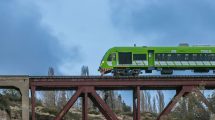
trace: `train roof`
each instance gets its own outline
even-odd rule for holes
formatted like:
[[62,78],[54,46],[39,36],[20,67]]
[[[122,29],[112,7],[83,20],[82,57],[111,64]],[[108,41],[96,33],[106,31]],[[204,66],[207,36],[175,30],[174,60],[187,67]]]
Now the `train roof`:
[[113,47],[108,50],[108,52],[115,51],[138,51],[142,50],[140,51],[144,50],[142,51],[149,50],[159,50],[157,51],[161,50],[163,51],[166,50],[178,50],[183,51],[190,50],[188,51],[197,50],[212,50],[210,51],[215,52],[215,46],[122,46],[120,47],[116,46],[118,47]]

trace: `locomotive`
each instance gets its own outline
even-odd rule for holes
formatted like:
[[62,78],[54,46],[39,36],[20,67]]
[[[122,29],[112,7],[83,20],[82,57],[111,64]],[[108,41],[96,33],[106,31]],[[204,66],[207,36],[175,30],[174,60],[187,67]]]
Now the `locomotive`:
[[105,54],[101,61],[99,68],[99,70],[102,75],[104,74],[113,73],[114,76],[137,76],[143,72],[141,71],[145,71],[145,73],[152,73],[153,70],[160,71],[161,74],[165,74],[169,75],[173,74],[174,69],[175,70],[191,70],[196,73],[208,72],[211,70],[215,71],[215,46],[190,46],[187,44],[177,46],[173,47],[149,47],[145,46],[139,47],[134,46],[132,47],[114,47],[109,49]]

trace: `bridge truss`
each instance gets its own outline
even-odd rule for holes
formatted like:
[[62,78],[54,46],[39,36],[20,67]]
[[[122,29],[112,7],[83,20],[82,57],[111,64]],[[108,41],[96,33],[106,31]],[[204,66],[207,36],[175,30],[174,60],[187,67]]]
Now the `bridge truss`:
[[88,120],[88,99],[89,97],[92,101],[107,120],[118,120],[116,115],[104,101],[96,92],[96,90],[133,90],[133,120],[140,120],[140,91],[143,90],[162,90],[160,89],[176,90],[176,94],[166,107],[160,114],[156,120],[160,120],[168,115],[179,100],[180,98],[185,96],[192,92],[196,93],[204,104],[214,113],[212,106],[200,91],[198,87],[203,87],[206,89],[215,89],[215,76],[155,76],[133,77],[95,77],[97,76],[92,77],[56,76],[41,76],[33,77],[33,76],[29,78],[30,82],[32,109],[32,120],[35,120],[35,90],[46,90],[67,89],[71,90],[72,89],[76,90],[75,94],[74,94],[63,108],[57,115],[54,120],[61,120],[68,111],[79,97],[82,97],[82,120]]

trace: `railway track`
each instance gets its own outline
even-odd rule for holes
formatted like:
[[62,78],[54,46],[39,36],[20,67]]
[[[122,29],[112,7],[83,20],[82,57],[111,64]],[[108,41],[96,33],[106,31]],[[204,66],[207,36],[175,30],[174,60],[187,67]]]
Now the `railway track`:
[[215,78],[215,75],[148,75],[144,76],[134,76],[136,77],[130,76],[119,76],[121,77],[113,76],[29,76],[30,79],[41,79],[45,78],[56,79],[54,78],[59,79],[59,78],[66,79],[95,79],[93,78],[98,79],[111,79],[109,78],[114,79],[137,79],[152,78]]

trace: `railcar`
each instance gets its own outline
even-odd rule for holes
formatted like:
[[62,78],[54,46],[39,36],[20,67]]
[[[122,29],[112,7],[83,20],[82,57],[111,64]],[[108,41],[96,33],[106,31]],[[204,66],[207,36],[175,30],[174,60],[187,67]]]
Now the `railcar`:
[[154,70],[160,71],[161,74],[173,74],[174,69],[175,70],[192,70],[192,71],[201,73],[204,72],[208,72],[211,70],[215,71],[215,46],[197,46],[181,45],[183,46],[167,47],[146,47],[148,46],[139,47],[133,46],[135,47],[114,47],[109,49],[105,54],[101,62],[99,69],[100,73],[103,74],[113,73],[113,75],[118,76],[131,76],[129,75],[137,76],[144,71],[146,72],[144,73],[150,73]]

